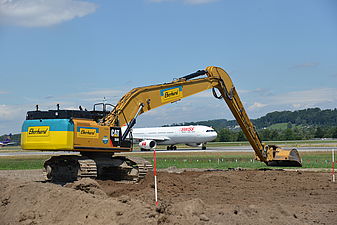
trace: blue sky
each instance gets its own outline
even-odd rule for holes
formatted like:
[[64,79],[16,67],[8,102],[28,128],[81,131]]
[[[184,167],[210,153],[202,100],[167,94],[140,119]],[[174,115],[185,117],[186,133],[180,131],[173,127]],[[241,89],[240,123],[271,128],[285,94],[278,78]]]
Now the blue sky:
[[[90,110],[95,102],[102,101],[103,96],[114,105],[124,93],[135,87],[167,82],[211,65],[222,67],[229,73],[251,118],[257,118],[275,110],[296,110],[311,107],[316,107],[334,109],[337,105],[337,0],[285,0],[281,1],[271,0],[136,0],[110,1],[94,0],[0,0],[0,135],[11,132],[18,133],[25,116],[26,111],[33,110],[37,103],[42,110],[55,109],[58,102],[62,108],[74,109],[81,105]],[[138,121],[137,127],[159,126],[164,124],[213,119],[233,119],[225,103],[213,98],[210,90],[173,104],[161,107],[142,115]]]

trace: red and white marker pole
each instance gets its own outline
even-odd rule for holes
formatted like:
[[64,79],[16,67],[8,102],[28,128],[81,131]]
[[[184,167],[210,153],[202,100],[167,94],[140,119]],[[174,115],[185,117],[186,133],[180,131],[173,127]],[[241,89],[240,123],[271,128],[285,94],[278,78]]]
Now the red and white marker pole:
[[335,177],[334,168],[335,160],[334,153],[334,149],[332,149],[332,182],[335,182]]
[[155,184],[154,183],[155,187],[155,205],[158,206],[158,202],[157,187],[157,183],[156,168],[156,151],[154,148],[153,152],[154,150],[154,171],[153,169],[154,173],[154,182]]

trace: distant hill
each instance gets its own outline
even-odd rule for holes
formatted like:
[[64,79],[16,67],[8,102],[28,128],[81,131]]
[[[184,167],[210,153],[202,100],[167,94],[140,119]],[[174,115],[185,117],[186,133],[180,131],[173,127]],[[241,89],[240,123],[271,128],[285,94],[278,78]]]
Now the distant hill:
[[293,111],[295,112],[287,111],[280,111],[282,112],[277,111],[269,113],[262,117],[253,121],[257,128],[269,127],[273,124],[280,123],[291,123],[297,125],[301,125],[324,126],[337,126],[337,109],[330,110],[332,109],[321,110],[320,108],[308,108],[308,109]]
[[[269,113],[257,119],[252,119],[253,124],[259,129],[272,126],[274,124],[287,123],[291,123],[292,125],[315,126],[337,126],[337,109],[330,109],[322,110],[319,108],[308,108],[308,109],[293,111],[277,111]],[[238,125],[236,120],[217,119],[215,120],[202,121],[194,122],[187,122],[169,125],[165,126],[188,125],[200,125],[211,126],[218,130],[224,128],[233,128]]]

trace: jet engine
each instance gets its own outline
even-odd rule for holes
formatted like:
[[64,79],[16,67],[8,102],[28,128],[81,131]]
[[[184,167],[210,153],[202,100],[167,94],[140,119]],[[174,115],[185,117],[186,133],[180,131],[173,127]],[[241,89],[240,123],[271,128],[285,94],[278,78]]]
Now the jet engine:
[[203,149],[201,150],[206,150],[206,145],[205,144],[207,143],[186,143],[187,146],[194,147],[200,147]]
[[143,140],[145,141],[141,141],[139,144],[139,145],[142,151],[143,150],[150,150],[156,147],[157,143],[156,145],[156,141],[152,140]]
[[187,146],[194,147],[202,147],[202,144],[200,143],[186,143]]

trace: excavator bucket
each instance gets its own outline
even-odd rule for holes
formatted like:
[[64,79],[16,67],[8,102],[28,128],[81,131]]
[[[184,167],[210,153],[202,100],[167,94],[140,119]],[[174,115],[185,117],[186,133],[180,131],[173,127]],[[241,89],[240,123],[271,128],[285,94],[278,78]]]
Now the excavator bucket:
[[276,146],[272,146],[267,153],[268,155],[266,164],[269,166],[291,167],[302,167],[301,159],[297,150],[298,149],[294,149],[288,150],[282,149]]

